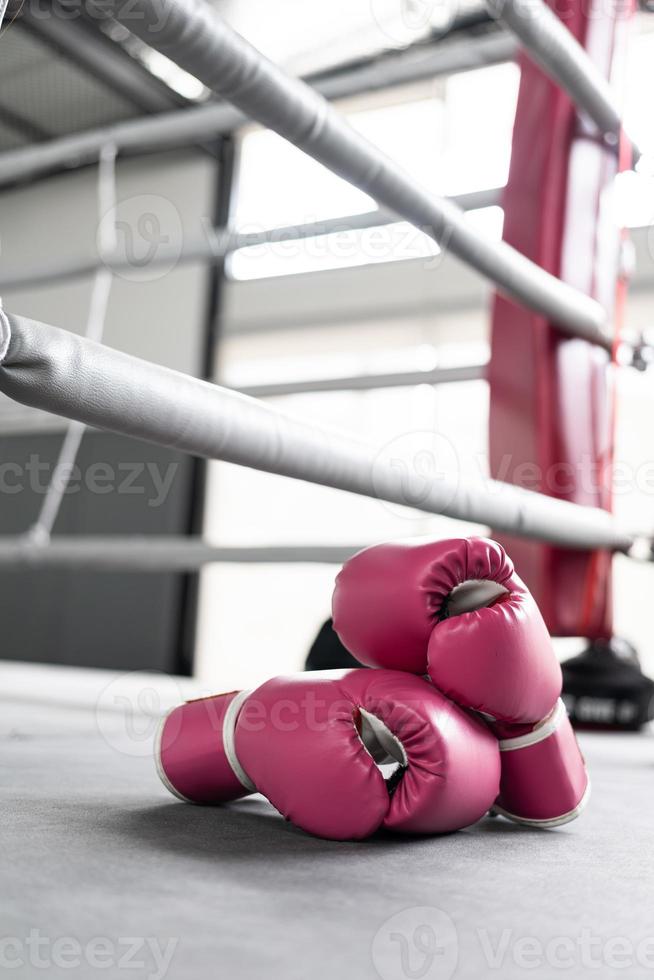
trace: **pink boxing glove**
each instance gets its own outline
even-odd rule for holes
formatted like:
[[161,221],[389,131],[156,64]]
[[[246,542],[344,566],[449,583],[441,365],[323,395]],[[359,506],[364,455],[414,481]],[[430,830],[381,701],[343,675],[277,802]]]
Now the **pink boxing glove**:
[[499,791],[500,761],[497,741],[484,723],[462,710],[422,679],[401,672],[356,670],[324,671],[271,679],[253,692],[233,693],[191,702],[174,709],[163,721],[156,753],[160,777],[173,794],[190,802],[220,803],[259,791],[288,819],[311,834],[332,839],[363,839],[381,827],[405,833],[436,833],[460,829],[480,819],[492,806]]
[[500,793],[492,811],[521,824],[551,828],[560,826],[573,820],[582,812],[590,796],[590,783],[586,766],[563,702],[559,697],[549,716],[533,726],[514,726],[497,724],[492,726],[498,737],[502,763]]
[[[531,594],[515,573],[512,562],[499,544],[483,538],[398,542],[368,548],[347,561],[337,578],[333,601],[334,628],[347,649],[364,664],[428,675],[434,684],[457,703],[480,712],[492,723],[502,751],[502,793],[497,808],[517,821],[533,823],[542,820],[544,826],[575,818],[587,797],[588,777],[567,716],[556,710],[562,683],[561,672],[545,623]],[[525,760],[538,761],[539,769],[531,769]],[[550,777],[542,778],[545,767]]]
[[391,543],[375,546],[358,553],[344,565],[336,580],[333,602],[334,628],[347,649],[363,664],[429,675],[435,685],[453,700],[504,722],[535,723],[547,715],[560,694],[562,677],[545,624],[532,596],[514,572],[513,564],[499,544],[483,538],[461,538],[441,541]]

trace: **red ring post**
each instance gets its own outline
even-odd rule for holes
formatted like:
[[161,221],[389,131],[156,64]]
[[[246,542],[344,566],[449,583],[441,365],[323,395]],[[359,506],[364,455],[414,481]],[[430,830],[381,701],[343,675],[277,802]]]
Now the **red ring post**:
[[[490,370],[490,461],[492,477],[583,505],[612,509],[611,479],[614,453],[614,396],[611,357],[606,351],[588,341],[564,336],[546,319],[496,294],[493,305]],[[510,174],[503,201],[505,240],[548,271],[603,303],[618,333],[620,315],[622,230],[616,226],[611,191],[617,172],[629,164],[617,147],[607,147],[578,114],[570,99],[524,55],[520,55],[521,79],[515,123]],[[611,555],[604,551],[572,551],[498,534],[539,604],[552,634],[606,639],[612,635]],[[633,10],[631,0],[549,0],[552,7],[602,71],[614,84],[619,81],[625,60],[628,29]]]

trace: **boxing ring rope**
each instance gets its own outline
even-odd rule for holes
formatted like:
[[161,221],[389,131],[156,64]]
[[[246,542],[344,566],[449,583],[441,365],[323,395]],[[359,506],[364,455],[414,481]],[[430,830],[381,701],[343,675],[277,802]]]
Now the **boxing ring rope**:
[[[220,262],[229,254],[239,249],[290,242],[387,226],[397,222],[397,216],[379,210],[364,213],[254,232],[238,233],[225,228],[207,228],[205,233],[196,240],[182,244],[158,245],[153,257],[148,262],[148,269],[175,267],[195,262]],[[0,289],[5,290],[41,287],[93,274],[100,268],[110,269],[116,275],[133,271],[133,263],[122,249],[104,246],[99,257],[84,258],[76,257],[63,259],[58,256],[37,266],[23,266],[19,269],[0,270]],[[494,188],[452,196],[450,200],[464,211],[475,210],[500,205],[502,188]]]
[[[537,266],[504,242],[498,242],[473,230],[458,207],[418,186],[408,174],[350,126],[318,93],[298,79],[288,76],[230,28],[217,12],[202,0],[133,0],[128,13],[118,0],[109,0],[102,8],[138,36],[258,122],[281,135],[330,170],[375,199],[379,205],[416,226],[496,285],[503,293],[551,319],[562,331],[610,348],[613,335],[602,305]],[[77,0],[66,5],[75,7]]]
[[[246,396],[129,356],[54,327],[0,312],[0,390],[17,401],[82,423],[206,458],[217,459],[490,527],[499,531],[568,548],[620,551],[635,555],[652,540],[650,533],[626,530],[605,510],[567,502],[494,480],[466,481],[453,472],[427,485],[379,451],[348,436],[285,414]],[[507,245],[484,238],[465,222],[462,209],[415,186],[411,178],[342,120],[317,92],[285,74],[232,31],[212,8],[198,0],[133,0],[128,18],[115,0],[108,3],[117,21],[162,52],[251,117],[291,141],[323,165],[373,197],[389,213],[389,220],[407,220],[480,272],[506,294],[555,322],[562,331],[610,348],[611,336],[605,311],[598,302],[556,278]],[[40,550],[26,540],[0,542],[0,563],[20,561],[78,563],[104,539],[89,539],[89,543],[67,540]],[[191,540],[192,558],[182,551],[184,541],[174,542],[178,561],[192,561],[192,569],[208,561],[252,559],[295,560],[319,549],[224,549]],[[575,47],[555,48],[564,61],[549,68],[575,77]],[[591,74],[577,96],[588,104],[594,81]],[[160,561],[170,541],[152,540],[149,561],[159,547]],[[116,560],[132,564],[144,558],[113,555]],[[595,90],[595,112],[607,107]],[[221,247],[234,247],[227,233]],[[124,539],[115,538],[116,549],[124,548]],[[211,112],[232,110],[211,106]]]
[[[558,17],[542,0],[487,0],[488,12],[514,34],[540,68],[567,93],[579,109],[583,110],[609,144],[617,147],[622,133],[622,115],[615,102],[611,86],[585,51]],[[639,148],[631,141],[634,166],[641,155]]]
[[[150,117],[122,122],[51,140],[0,154],[0,186],[14,181],[37,177],[57,168],[72,168],[96,160],[103,147],[112,142],[118,150],[140,152],[181,147],[208,141],[232,132],[250,121],[232,106],[210,104],[160,113]],[[423,45],[386,55],[372,64],[352,67],[340,73],[309,79],[311,85],[327,99],[341,99],[436,77],[441,74],[472,69],[503,62],[514,57],[517,45],[513,37],[497,30],[485,36],[448,42],[441,40],[429,46]]]
[[183,572],[194,572],[211,563],[230,564],[343,564],[365,545],[327,545],[247,547],[212,546],[203,540],[178,536],[98,536],[86,534],[82,536],[54,536],[46,546],[23,537],[0,537],[0,567],[4,570],[46,570],[54,568],[71,568],[105,572],[123,571],[160,573],[164,571]]
[[216,459],[442,515],[573,548],[600,548],[628,552],[649,536],[623,530],[608,512],[565,502],[493,480],[468,481],[453,473],[426,486],[423,480],[409,475],[375,448],[341,433],[303,421],[248,397],[134,357],[48,325],[0,312],[0,390],[18,402],[110,431],[205,458]]
[[424,370],[379,374],[361,375],[258,384],[237,388],[241,393],[256,398],[269,398],[296,394],[374,390],[413,386],[424,384],[431,386],[445,384],[483,380],[487,378],[487,364],[477,364],[458,367],[446,367]]

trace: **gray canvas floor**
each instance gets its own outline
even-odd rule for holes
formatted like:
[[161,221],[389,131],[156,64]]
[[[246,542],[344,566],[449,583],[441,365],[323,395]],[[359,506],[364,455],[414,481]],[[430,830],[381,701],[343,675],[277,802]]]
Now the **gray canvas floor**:
[[217,809],[190,807],[172,800],[158,781],[137,727],[125,732],[125,718],[82,705],[41,703],[14,694],[2,702],[0,778],[0,970],[13,977],[166,977],[170,980],[281,978],[285,980],[455,978],[643,977],[654,975],[654,740],[651,736],[587,736],[582,740],[593,777],[593,796],[585,816],[567,828],[541,833],[489,818],[469,830],[440,838],[412,840],[383,836],[361,843],[335,843],[311,838],[283,821],[260,798]]

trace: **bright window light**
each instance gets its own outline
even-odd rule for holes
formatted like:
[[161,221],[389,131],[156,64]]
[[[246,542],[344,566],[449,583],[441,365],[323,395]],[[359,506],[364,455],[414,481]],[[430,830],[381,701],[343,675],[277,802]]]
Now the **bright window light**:
[[502,208],[498,206],[494,206],[467,212],[466,219],[479,231],[488,237],[498,241],[502,238],[504,218],[504,212]]
[[295,241],[266,244],[241,249],[232,254],[229,272],[233,278],[242,280],[274,277],[375,264],[411,258],[434,257],[440,252],[437,244],[409,224],[399,223],[362,230],[349,231]]
[[[444,85],[444,95],[350,114],[352,125],[406,170],[416,182],[436,194],[449,195],[504,186],[509,172],[512,130],[519,84],[519,69],[510,63],[452,75]],[[367,212],[375,207],[373,201],[269,131],[248,133],[243,143],[237,225],[243,231],[254,231]],[[231,274],[238,279],[266,278],[413,258],[436,258],[439,249],[428,238],[400,223],[387,227],[241,250],[232,257]],[[651,122],[651,93],[654,88],[654,30],[645,32],[632,40],[625,84],[625,125],[649,157],[654,159],[654,127]],[[654,221],[654,177],[645,172],[619,175],[616,188],[617,219],[626,227],[644,227]],[[503,217],[500,208],[490,208],[470,217],[494,238],[500,237]]]
[[654,220],[654,178],[652,174],[652,163],[654,156],[654,129],[651,94],[654,88],[654,32],[649,27],[648,15],[644,13],[642,23],[647,27],[645,32],[631,40],[625,80],[624,116],[625,130],[632,136],[643,152],[642,165],[639,172],[627,172],[618,176],[616,188],[616,202],[618,219],[623,226],[633,228],[649,226]]
[[[338,340],[334,341],[332,328],[318,328],[318,334],[322,342],[317,352],[314,332],[312,349],[303,349],[296,337],[295,345],[280,343],[278,334],[264,342],[258,341],[256,355],[249,347],[246,353],[230,351],[221,375],[221,382],[233,387],[308,379],[418,371],[486,363],[489,358],[488,343],[480,341],[399,345],[396,340],[388,346],[369,345],[343,348]],[[360,337],[366,336],[364,331],[352,324],[349,329]],[[332,347],[324,346],[328,334]]]
[[[419,184],[435,194],[453,194],[501,186],[506,180],[510,155],[511,131],[519,75],[514,65],[498,65],[455,76],[446,83],[446,99],[431,97],[350,114],[349,120],[355,128],[401,166]],[[239,231],[247,233],[362,213],[375,209],[375,202],[367,195],[349,185],[272,132],[255,130],[243,137],[235,224]],[[236,279],[263,278],[438,255],[438,246],[403,222],[386,227],[243,249],[233,255],[229,272]],[[480,219],[497,223],[497,208],[494,217]]]
[[409,103],[403,103],[357,113],[350,116],[348,121],[366,138],[397,163],[419,184],[437,193],[444,192],[440,172],[440,160],[446,146],[445,107],[440,98],[428,98]]
[[305,223],[369,211],[375,207],[374,201],[336,176],[276,134],[266,130],[247,133],[242,143],[235,222],[239,231],[248,232]]
[[[441,251],[436,242],[406,222],[362,230],[348,231],[301,240],[276,242],[239,249],[232,254],[230,262],[230,276],[237,280],[259,279],[346,268],[412,259],[423,259],[427,269],[431,261],[436,269]],[[495,206],[466,213],[466,219],[486,235],[496,240],[501,239],[503,224],[503,209]]]
[[650,227],[654,222],[654,178],[633,172],[626,172],[618,175],[616,182],[616,205],[618,220],[621,226],[628,228]]
[[476,190],[504,186],[508,178],[511,150],[511,141],[519,83],[519,70],[515,64],[504,64],[450,76],[448,80],[445,106],[447,133],[442,157],[435,160],[433,166],[440,171],[443,191],[448,194],[463,193]]
[[[625,129],[633,138],[646,156],[654,155],[654,121],[652,113],[652,92],[654,88],[654,31],[649,31],[631,39],[625,77],[624,118]],[[645,18],[652,16],[645,14]]]
[[[510,141],[519,71],[512,65],[499,65],[455,76],[447,84],[447,101],[435,97],[349,114],[349,121],[363,135],[404,168],[416,182],[435,193],[447,194],[478,190],[500,186],[507,180]],[[270,131],[252,131],[243,138],[236,223],[239,230],[254,231],[365,212],[374,208],[374,201],[336,176]]]

